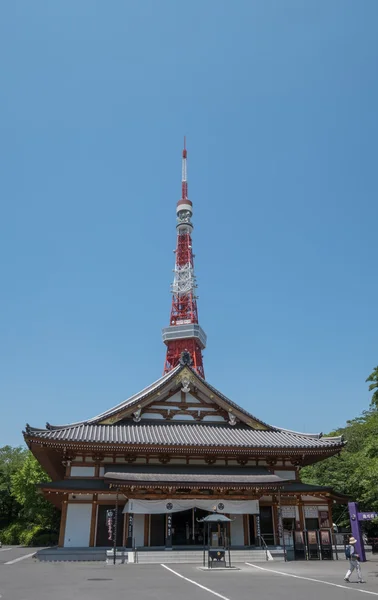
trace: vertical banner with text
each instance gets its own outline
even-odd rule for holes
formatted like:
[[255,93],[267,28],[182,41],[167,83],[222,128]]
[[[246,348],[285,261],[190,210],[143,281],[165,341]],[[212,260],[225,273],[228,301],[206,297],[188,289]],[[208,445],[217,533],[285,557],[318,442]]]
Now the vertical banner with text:
[[106,525],[108,534],[107,538],[109,542],[113,542],[115,533],[115,511],[113,510],[107,510],[106,513]]
[[133,513],[129,513],[128,516],[127,538],[126,543],[126,547],[128,548],[132,548],[133,546],[133,525],[134,517]]
[[171,548],[172,546],[172,513],[167,513],[167,522],[166,529],[167,533],[166,538],[166,546],[167,548]]

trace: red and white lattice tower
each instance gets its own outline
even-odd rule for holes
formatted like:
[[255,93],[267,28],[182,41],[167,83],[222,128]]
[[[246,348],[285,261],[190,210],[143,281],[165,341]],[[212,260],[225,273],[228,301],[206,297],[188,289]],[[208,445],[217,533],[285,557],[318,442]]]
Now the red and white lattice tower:
[[184,147],[182,157],[182,198],[178,201],[176,210],[177,218],[177,244],[175,252],[176,256],[174,274],[174,280],[172,286],[172,303],[170,321],[170,326],[163,329],[163,340],[167,347],[167,351],[164,372],[168,372],[177,366],[183,352],[190,354],[192,367],[204,378],[204,372],[202,352],[206,345],[206,334],[198,323],[197,298],[195,292],[197,287],[194,272],[194,266],[191,235],[193,230],[191,219],[193,214],[192,203],[188,198],[187,167],[187,152],[184,138]]

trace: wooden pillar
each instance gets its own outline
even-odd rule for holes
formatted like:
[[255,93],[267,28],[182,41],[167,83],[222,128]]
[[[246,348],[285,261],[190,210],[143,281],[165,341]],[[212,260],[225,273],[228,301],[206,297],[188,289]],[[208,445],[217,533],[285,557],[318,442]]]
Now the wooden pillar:
[[68,497],[66,493],[63,500],[61,515],[60,528],[58,546],[63,548],[64,544],[65,530],[66,526],[67,514],[67,499]]
[[90,531],[89,546],[94,548],[95,544],[96,522],[97,518],[97,494],[95,494],[94,497],[92,505],[92,509],[90,525]]
[[243,520],[244,540],[244,545],[247,546],[249,545],[249,515],[247,514],[243,514]]
[[149,543],[149,534],[150,516],[149,514],[145,514],[144,523],[144,546],[147,547],[148,547]]
[[300,499],[298,504],[298,508],[299,516],[300,527],[302,531],[305,529],[304,512],[304,505],[302,500]]
[[333,519],[332,510],[333,504],[332,500],[328,500],[328,504],[329,522],[329,526],[332,532],[333,532]]
[[274,543],[275,545],[279,545],[279,533],[278,514],[277,499],[275,498],[274,497],[272,506],[273,518],[273,523]]

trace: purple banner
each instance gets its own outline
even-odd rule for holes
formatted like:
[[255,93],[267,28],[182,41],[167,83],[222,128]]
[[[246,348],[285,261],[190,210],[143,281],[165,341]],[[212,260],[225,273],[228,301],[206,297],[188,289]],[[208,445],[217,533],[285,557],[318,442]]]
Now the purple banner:
[[113,540],[114,524],[115,511],[113,510],[107,510],[106,513],[106,525],[108,533],[108,541],[109,541]]
[[358,520],[361,521],[367,521],[372,520],[378,517],[378,513],[374,512],[362,512],[364,513],[359,512],[357,515]]
[[351,529],[352,534],[357,541],[356,548],[357,553],[360,557],[360,562],[365,562],[366,558],[363,539],[361,529],[360,521],[358,517],[359,514],[369,514],[367,513],[359,513],[358,503],[353,502],[349,502],[348,505],[349,513],[350,517]]

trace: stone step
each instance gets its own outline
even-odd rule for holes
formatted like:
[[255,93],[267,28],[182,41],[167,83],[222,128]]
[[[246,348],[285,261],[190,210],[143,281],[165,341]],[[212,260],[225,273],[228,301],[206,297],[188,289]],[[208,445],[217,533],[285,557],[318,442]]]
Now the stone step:
[[[160,563],[164,562],[202,564],[203,560],[203,550],[142,550],[134,552],[124,548],[117,548],[116,563],[131,564],[133,561],[139,563]],[[67,562],[95,561],[110,564],[113,562],[113,550],[109,548],[68,548],[70,547],[62,548],[52,547],[37,551],[36,558],[41,561],[54,562],[60,561]],[[238,550],[231,550],[231,563],[258,562],[266,562],[266,554],[264,550],[258,549],[242,549]],[[283,560],[283,553],[279,550],[272,549],[270,551],[275,560]]]
[[[135,554],[134,562],[138,564],[176,563],[202,564],[203,560],[203,551],[193,551],[189,552],[181,551],[153,551],[149,552],[137,551]],[[242,563],[250,561],[259,562],[266,562],[267,559],[265,551],[260,550],[252,551],[231,551],[231,563]],[[205,555],[205,561],[207,561],[207,552]]]
[[106,548],[59,548],[53,547],[51,548],[47,548],[40,550],[36,553],[36,557],[39,561],[54,562],[62,561],[67,562],[80,562],[84,561],[86,562],[90,561],[103,562],[106,560]]

